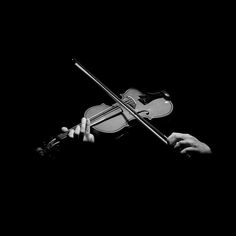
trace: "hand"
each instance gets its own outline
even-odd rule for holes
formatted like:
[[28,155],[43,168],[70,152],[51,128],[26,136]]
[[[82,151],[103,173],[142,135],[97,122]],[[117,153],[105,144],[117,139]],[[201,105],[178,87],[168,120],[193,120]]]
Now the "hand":
[[64,132],[68,132],[68,136],[71,138],[75,138],[75,137],[79,138],[81,136],[81,132],[83,136],[83,141],[85,142],[89,142],[94,143],[95,139],[94,140],[94,135],[90,133],[90,120],[83,117],[81,121],[81,126],[79,125],[77,125],[75,129],[69,129],[65,127],[62,127],[62,131]]
[[181,154],[186,154],[190,156],[194,153],[203,154],[210,154],[212,153],[210,147],[206,144],[200,141],[192,135],[180,133],[172,133],[168,138],[169,144],[174,147],[174,148],[179,150]]

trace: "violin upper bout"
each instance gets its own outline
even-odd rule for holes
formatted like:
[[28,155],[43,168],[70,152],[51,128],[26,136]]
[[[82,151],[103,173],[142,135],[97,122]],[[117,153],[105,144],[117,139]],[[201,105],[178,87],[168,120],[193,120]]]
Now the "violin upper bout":
[[163,98],[168,101],[170,101],[171,98],[170,97],[169,93],[168,93],[164,90],[160,91],[162,92],[150,93],[148,93],[144,95],[140,95],[138,100],[145,105],[149,103],[155,99]]

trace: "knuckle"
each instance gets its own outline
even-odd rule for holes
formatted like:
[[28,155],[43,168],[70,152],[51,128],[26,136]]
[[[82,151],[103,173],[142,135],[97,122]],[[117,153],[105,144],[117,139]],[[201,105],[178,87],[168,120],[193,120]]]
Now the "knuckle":
[[74,131],[75,130],[71,129],[68,134],[69,137],[72,138],[74,137]]

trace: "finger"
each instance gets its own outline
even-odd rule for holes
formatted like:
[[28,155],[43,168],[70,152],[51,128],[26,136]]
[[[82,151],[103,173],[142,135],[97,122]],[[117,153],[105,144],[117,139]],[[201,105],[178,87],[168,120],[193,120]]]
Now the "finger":
[[89,142],[94,143],[95,141],[94,135],[92,134],[87,134],[89,135],[84,136],[83,141],[85,142]]
[[182,150],[181,151],[180,153],[182,154],[186,154],[196,151],[196,148],[192,147],[188,147]]
[[67,127],[63,127],[60,129],[64,132],[67,132],[68,130],[68,128]]
[[190,146],[192,145],[190,141],[188,140],[181,140],[177,142],[176,143],[174,147],[175,149],[178,148]]
[[94,135],[92,134],[90,134],[89,137],[89,141],[92,143],[96,142],[95,141]]
[[84,116],[81,121],[81,127],[80,132],[85,133],[86,125],[86,119]]
[[74,134],[75,130],[74,129],[70,129],[68,135],[70,138],[74,138]]
[[86,124],[85,129],[84,136],[83,140],[85,141],[89,141],[90,131],[90,123],[89,119],[86,119]]
[[176,143],[177,142],[183,139],[183,134],[174,132],[174,133],[171,134],[168,138],[169,144],[171,145],[175,145]]
[[86,119],[86,125],[85,132],[86,134],[90,134],[90,120],[88,119]]
[[77,125],[74,132],[75,134],[75,135],[79,136],[80,135],[80,131],[81,131],[80,125]]

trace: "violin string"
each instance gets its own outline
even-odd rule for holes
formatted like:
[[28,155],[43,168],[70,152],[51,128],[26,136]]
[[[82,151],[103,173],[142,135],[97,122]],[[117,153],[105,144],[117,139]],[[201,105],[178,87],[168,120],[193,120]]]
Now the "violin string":
[[[96,120],[105,115],[117,110],[120,110],[121,109],[118,104],[115,104],[115,107],[113,104],[113,106],[106,109],[95,115],[90,118],[91,124],[92,125],[94,125],[95,121],[96,123],[100,122],[100,120],[96,122]],[[125,101],[126,104],[131,105],[133,101],[131,99],[127,99],[129,100]]]
[[[94,125],[99,122],[102,121],[97,119],[99,119],[99,118],[104,116],[119,109],[121,109],[118,105],[117,103],[114,107],[114,104],[113,106],[106,109],[91,117],[90,118],[91,125]],[[61,139],[66,138],[66,137],[69,132],[69,130],[64,133],[58,135],[57,138]],[[74,129],[78,126],[76,125],[71,128],[72,129]],[[128,104],[129,106],[129,102],[125,102]],[[97,121],[96,123],[96,119],[97,120],[99,120]],[[78,124],[81,125],[81,124],[82,123]]]
[[[115,111],[121,109],[118,104],[116,104],[100,112],[89,118],[92,126],[93,125],[94,125],[100,121],[95,122],[97,121],[96,120],[103,116]],[[69,130],[65,132],[58,135],[57,137],[58,139],[62,139],[66,138],[68,134],[70,129]],[[133,100],[129,98],[128,99],[128,100],[123,103],[130,105],[133,104]],[[76,125],[71,128],[72,129],[74,129],[78,126]],[[79,126],[81,124],[80,122]]]

